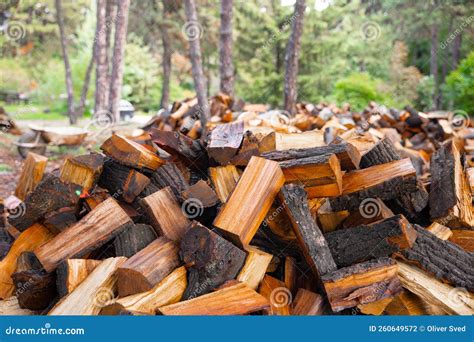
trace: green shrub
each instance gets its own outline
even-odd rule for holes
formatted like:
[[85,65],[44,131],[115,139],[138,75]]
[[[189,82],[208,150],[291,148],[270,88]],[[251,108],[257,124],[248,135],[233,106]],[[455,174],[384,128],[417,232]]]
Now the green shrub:
[[13,59],[7,59],[5,58],[1,60],[0,67],[0,90],[5,91],[27,92],[30,89],[31,81],[30,77],[27,71],[19,64],[17,60]]
[[427,111],[431,110],[433,107],[433,96],[435,85],[433,76],[424,76],[421,80],[418,85],[417,90],[418,97],[416,101],[416,106],[418,110]]
[[353,73],[347,77],[338,81],[335,85],[334,96],[337,101],[341,104],[346,102],[350,103],[352,108],[359,111],[366,107],[369,101],[385,102],[386,97],[378,91],[378,81],[372,78],[366,73]]
[[444,87],[445,98],[450,102],[452,102],[454,109],[463,110],[472,115],[474,114],[474,51],[473,51],[463,60],[462,60],[457,69],[450,73],[446,80],[446,83]]

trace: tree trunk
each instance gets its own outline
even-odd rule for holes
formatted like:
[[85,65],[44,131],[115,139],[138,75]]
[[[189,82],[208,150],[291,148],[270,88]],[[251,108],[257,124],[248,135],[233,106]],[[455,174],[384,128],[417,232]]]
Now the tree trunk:
[[301,44],[301,37],[303,29],[303,21],[305,9],[305,0],[296,0],[294,14],[293,13],[292,32],[287,47],[285,58],[285,63],[284,96],[284,107],[290,114],[294,114],[296,110],[297,90],[298,61]]
[[233,0],[221,0],[221,18],[220,41],[220,91],[232,96],[234,92],[233,82],[234,80],[234,70],[232,60],[232,18]]
[[62,7],[61,0],[55,0],[56,13],[57,21],[59,29],[61,46],[64,64],[65,66],[65,76],[67,96],[68,113],[70,124],[77,124],[77,119],[75,114],[74,105],[74,97],[72,77],[71,68],[69,61],[67,50],[67,40],[64,27],[64,22],[62,12]]
[[78,118],[83,116],[85,105],[90,84],[91,76],[94,64],[95,54],[94,49],[95,51],[95,44],[93,44],[92,55],[87,68],[84,80],[83,86],[81,92],[79,104],[76,110],[76,117]]
[[459,63],[460,59],[460,53],[462,38],[462,32],[459,32],[455,37],[452,44],[452,68],[454,71],[457,67]]
[[[199,38],[202,29],[199,25],[197,18],[197,12],[194,0],[185,0],[185,10],[187,22],[187,27],[190,31],[186,38],[189,40],[189,52],[192,65],[192,70],[194,85],[196,90],[198,101],[199,110],[197,112],[201,122],[204,134],[206,130],[207,121],[210,116],[206,87],[206,81],[203,72],[200,43]],[[197,31],[198,35],[194,35]],[[202,135],[204,138],[205,134]]]
[[[106,0],[106,33],[105,31],[106,37],[106,53],[107,77],[107,85],[110,85],[111,72],[110,74],[111,67],[110,65],[111,39],[112,29],[113,25],[117,19],[116,6],[116,0]],[[108,102],[108,94],[107,92],[107,104]]]
[[162,67],[163,69],[162,92],[160,104],[160,108],[168,108],[169,104],[170,81],[171,71],[171,61],[172,53],[170,37],[168,31],[168,24],[167,22],[168,18],[168,14],[167,9],[166,0],[163,0],[163,22],[160,26],[163,48],[163,63]]
[[109,103],[109,111],[118,122],[119,119],[119,102],[121,98],[121,92],[123,79],[124,61],[124,53],[126,41],[130,0],[123,0],[118,4],[115,31],[115,35],[114,50],[112,62],[112,71],[110,84]]
[[106,36],[106,0],[97,0],[97,23],[95,40],[96,64],[96,85],[95,98],[94,115],[101,115],[107,111],[108,105],[107,101],[108,95],[108,70],[107,59]]
[[438,96],[439,92],[438,75],[438,60],[437,56],[438,50],[438,27],[436,23],[433,23],[431,27],[431,36],[430,69],[430,73],[434,79],[435,87],[433,95],[433,109],[438,109]]

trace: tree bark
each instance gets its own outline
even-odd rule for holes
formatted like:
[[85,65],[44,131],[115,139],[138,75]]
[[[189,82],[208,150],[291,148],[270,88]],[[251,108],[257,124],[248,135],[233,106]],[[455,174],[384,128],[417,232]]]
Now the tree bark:
[[301,44],[301,37],[303,29],[303,21],[305,9],[305,0],[296,0],[294,14],[293,13],[292,32],[287,47],[285,58],[285,63],[284,96],[284,107],[290,114],[294,114],[296,110],[297,90],[298,61]]
[[[201,50],[199,38],[199,34],[196,36],[189,36],[185,37],[189,40],[189,52],[192,65],[193,80],[197,95],[199,108],[197,112],[202,126],[203,132],[205,132],[208,118],[210,117],[210,113],[206,89],[206,80],[204,76],[202,64]],[[195,2],[194,0],[185,0],[185,9],[187,25],[194,26],[194,29],[201,30],[197,18],[197,14]],[[205,134],[201,135],[205,137]]]
[[220,41],[220,91],[233,97],[234,91],[233,83],[234,79],[234,69],[232,61],[232,16],[233,0],[221,0],[221,18]]
[[124,56],[127,32],[129,7],[130,7],[130,0],[123,0],[118,4],[115,31],[115,36],[114,49],[112,63],[112,70],[110,83],[109,104],[109,111],[117,121],[120,119],[119,114],[119,103],[121,96],[121,92],[123,79],[124,61]]
[[74,95],[72,77],[71,68],[68,56],[67,49],[67,40],[64,27],[64,23],[62,11],[62,7],[61,0],[55,0],[56,14],[57,21],[59,29],[61,47],[62,51],[63,59],[65,67],[65,76],[67,96],[68,113],[69,119],[70,124],[77,124],[77,119],[75,114],[74,105]]
[[163,70],[162,91],[160,105],[161,108],[167,108],[169,105],[170,79],[171,73],[171,60],[172,54],[171,43],[167,25],[168,15],[166,0],[163,0],[163,22],[160,26],[163,48],[163,64],[162,66]]
[[459,63],[460,59],[460,53],[462,38],[462,32],[459,32],[455,37],[453,42],[452,45],[452,68],[454,71],[457,67]]
[[78,118],[83,116],[85,105],[90,84],[91,76],[95,58],[95,43],[92,50],[92,55],[87,68],[84,80],[83,86],[81,92],[79,104],[76,110],[76,117]]
[[438,100],[439,100],[438,96],[439,92],[438,75],[438,60],[437,56],[438,50],[438,27],[436,23],[433,23],[431,27],[431,40],[430,63],[430,74],[433,76],[435,85],[433,96],[433,109],[438,109]]
[[[110,71],[111,67],[110,67],[111,37],[112,29],[113,25],[117,19],[116,7],[116,0],[106,0],[106,27],[105,31],[106,37],[106,54],[105,59],[106,57],[107,73],[107,85],[110,85],[110,81],[111,75]],[[107,102],[108,104],[108,98]],[[108,93],[107,96],[108,97]]]
[[97,23],[95,41],[96,49],[96,84],[95,99],[94,114],[96,115],[102,112],[107,111],[108,83],[107,46],[106,48],[106,0],[97,0]]

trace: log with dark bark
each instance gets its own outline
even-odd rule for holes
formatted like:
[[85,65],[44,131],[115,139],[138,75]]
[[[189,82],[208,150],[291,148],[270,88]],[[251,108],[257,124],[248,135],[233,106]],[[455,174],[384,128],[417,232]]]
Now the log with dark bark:
[[238,151],[243,139],[244,127],[244,122],[240,120],[240,122],[218,125],[210,132],[210,140],[207,147],[208,156],[217,164],[224,165],[228,164]]
[[465,288],[469,291],[474,291],[474,272],[472,266],[474,263],[474,255],[464,250],[452,242],[443,240],[419,226],[414,225],[418,236],[415,242],[411,248],[401,251],[396,254],[409,263],[414,264],[431,274],[436,278],[451,284],[456,287],[461,287]]
[[[187,189],[189,185],[184,176],[178,167],[173,162],[167,161],[167,163],[159,168],[152,174],[150,178],[151,184],[156,190],[160,190],[166,187],[170,187],[173,193],[178,200],[181,200],[181,193]],[[147,193],[147,189],[146,188],[143,194],[145,194],[146,192],[146,196],[151,195],[151,193]]]
[[149,225],[145,224],[130,224],[123,232],[116,237],[114,241],[115,255],[120,256],[131,257],[143,249],[156,239],[157,235],[153,228]]
[[339,269],[331,273],[324,275],[322,279],[332,310],[336,312],[362,304],[369,303],[393,296],[400,292],[402,289],[397,273],[397,266],[396,262],[389,258],[381,258]]
[[412,225],[401,215],[397,215],[374,224],[370,225],[366,225],[330,232],[325,235],[330,250],[338,267],[344,267],[364,261],[381,257],[389,256],[398,251],[407,249],[413,246],[416,238],[417,234]]
[[31,269],[33,270],[17,271],[12,275],[12,279],[15,286],[15,295],[18,299],[19,304],[21,308],[36,311],[44,310],[50,306],[57,296],[56,281],[56,273],[48,273],[40,269]]
[[431,180],[429,204],[430,204],[430,215],[432,219],[441,224],[454,228],[473,229],[474,225],[474,215],[472,209],[472,196],[464,167],[461,162],[461,156],[453,141],[448,141],[441,146],[432,156],[431,163]]
[[48,229],[57,234],[63,231],[77,222],[77,211],[78,211],[76,207],[64,207],[54,211],[50,212],[45,215],[43,223]]
[[201,180],[196,183],[192,185],[186,190],[182,192],[181,196],[185,202],[188,201],[197,201],[203,209],[208,208],[215,206],[219,204],[219,200],[214,190],[203,180]]
[[209,292],[219,286],[228,280],[234,279],[244,264],[246,256],[245,252],[235,246],[214,232],[194,221],[181,242],[180,255],[185,264],[193,265],[188,268],[188,286],[182,298],[189,299],[200,296]]
[[294,184],[288,184],[283,187],[280,193],[280,198],[293,226],[294,231],[307,262],[311,266],[312,270],[318,279],[325,274],[333,271],[337,268],[326,241],[322,233],[311,215],[307,202],[307,196],[305,191],[302,186]]
[[59,209],[64,207],[68,207],[77,205],[79,201],[82,188],[77,185],[61,181],[60,178],[52,174],[47,174],[37,186],[34,191],[28,194],[24,202],[14,209],[10,211],[9,223],[20,231],[23,231],[39,220],[43,218],[45,214]]

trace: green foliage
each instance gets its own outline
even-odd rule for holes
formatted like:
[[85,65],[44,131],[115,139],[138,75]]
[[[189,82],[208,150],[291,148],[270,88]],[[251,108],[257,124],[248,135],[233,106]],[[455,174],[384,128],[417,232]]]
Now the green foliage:
[[1,60],[0,67],[0,91],[9,91],[26,92],[30,89],[31,81],[30,77],[27,70],[23,67],[19,65],[17,60],[10,58],[5,58]]
[[417,93],[418,97],[416,103],[416,107],[420,110],[424,111],[428,111],[432,109],[433,105],[433,99],[432,95],[434,91],[435,87],[434,78],[431,76],[424,76],[419,83],[417,89]]
[[455,109],[463,110],[472,115],[474,114],[474,50],[459,64],[458,68],[449,75],[446,80],[446,97],[452,102]]
[[384,101],[384,96],[377,91],[378,84],[376,80],[366,73],[353,73],[347,77],[338,81],[335,85],[334,95],[339,104],[346,102],[350,103],[353,109],[361,110],[367,106],[368,102],[373,101]]

